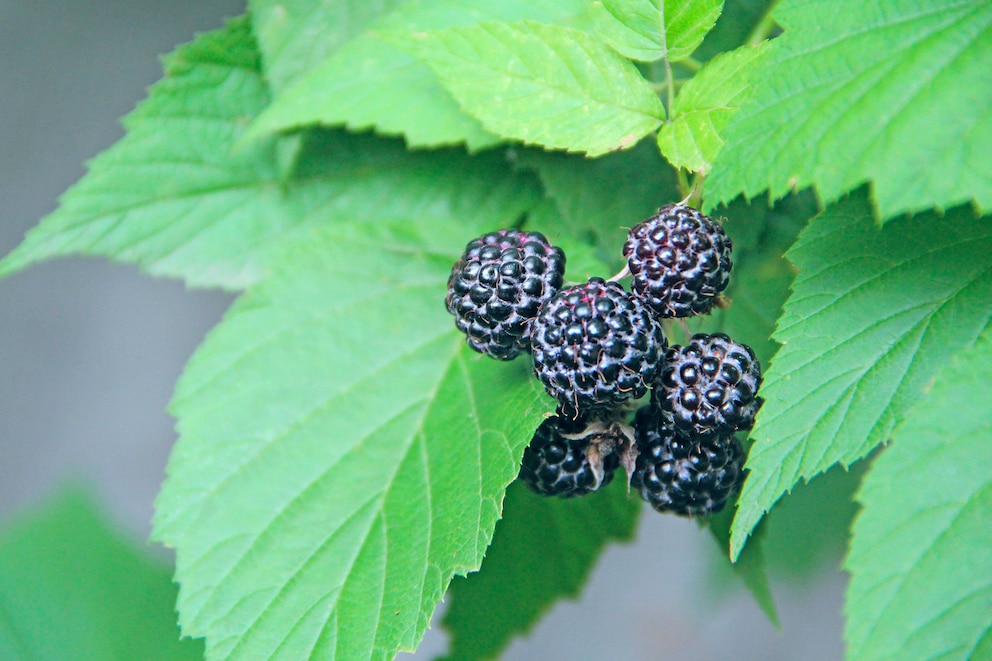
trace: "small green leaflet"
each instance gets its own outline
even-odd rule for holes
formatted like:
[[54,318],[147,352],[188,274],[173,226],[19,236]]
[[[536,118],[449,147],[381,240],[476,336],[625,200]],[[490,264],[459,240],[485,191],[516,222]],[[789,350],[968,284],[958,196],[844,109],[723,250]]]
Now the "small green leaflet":
[[428,3],[403,3],[370,24],[369,28],[344,45],[325,60],[299,76],[295,84],[279,92],[270,107],[258,117],[249,130],[248,138],[258,138],[271,133],[315,124],[343,125],[352,130],[374,129],[381,134],[402,135],[411,147],[429,147],[464,143],[471,150],[479,150],[501,142],[498,137],[484,130],[478,121],[462,110],[426,64],[380,37],[379,32],[412,32],[467,25],[483,21],[532,19],[548,23],[571,22],[586,9],[584,0],[502,0],[496,3],[485,0],[434,0]]
[[946,209],[972,201],[986,210],[992,203],[992,69],[992,4],[984,0],[939,0],[920,4],[897,0],[821,2],[783,0],[773,14],[786,31],[773,45],[753,75],[758,84],[750,101],[729,122],[725,135],[727,146],[717,159],[706,187],[710,206],[742,193],[751,197],[768,188],[774,198],[791,189],[815,186],[820,197],[828,203],[865,182],[871,182],[874,201],[882,219],[938,207]]
[[671,63],[689,57],[713,26],[722,12],[723,0],[601,0],[594,4],[594,15],[598,32],[621,54],[631,59],[642,61],[653,61],[667,58]]
[[155,538],[176,548],[180,619],[185,634],[206,637],[208,659],[391,659],[398,650],[414,650],[453,575],[478,569],[500,513],[504,490],[516,475],[523,450],[541,417],[552,407],[523,360],[505,364],[471,352],[443,305],[447,276],[467,237],[481,228],[412,220],[397,223],[347,224],[316,230],[286,250],[271,276],[241,297],[194,355],[178,385],[172,408],[180,435],[156,507]]
[[264,276],[271,256],[293,234],[324,223],[386,220],[410,215],[456,220],[472,217],[487,225],[509,225],[541,196],[535,179],[514,172],[501,152],[469,157],[459,150],[409,153],[401,141],[335,132],[314,132],[282,142],[267,140],[234,147],[248,121],[269,102],[248,20],[236,19],[221,31],[204,34],[165,59],[166,77],[152,88],[148,99],[124,121],[128,134],[116,145],[90,163],[89,173],[63,196],[60,208],[43,220],[0,265],[0,277],[40,260],[76,253],[107,256],[117,260],[137,263],[152,274],[182,277],[191,285],[241,289]]
[[643,504],[636,494],[627,495],[623,478],[619,477],[603,491],[580,499],[550,498],[536,495],[518,480],[507,491],[503,520],[499,523],[480,572],[453,581],[447,599],[449,606],[442,624],[450,633],[448,661],[472,661],[496,658],[514,636],[527,633],[558,599],[577,597],[597,560],[609,542],[631,541]]
[[123,537],[87,493],[76,487],[63,490],[42,507],[0,530],[0,658],[8,661],[195,661],[203,658],[203,641],[181,640],[174,609],[176,593],[168,566],[151,557],[139,542]]
[[959,348],[971,344],[990,322],[992,293],[992,223],[963,209],[942,217],[931,214],[894,220],[880,230],[874,222],[864,190],[816,216],[787,255],[800,270],[774,336],[783,346],[773,360],[761,390],[765,401],[750,437],[754,441],[747,464],[750,474],[744,485],[732,533],[732,557],[736,557],[759,518],[801,479],[807,480],[838,463],[849,465],[888,439],[893,427],[917,400],[938,366]]
[[593,157],[629,147],[659,126],[665,113],[660,101],[633,64],[584,32],[570,28],[526,21],[514,23],[489,22],[423,33],[391,34],[390,40],[429,64],[463,109],[480,120],[485,129],[503,137],[545,147],[585,153]]
[[992,425],[988,414],[992,409],[992,337],[986,332],[976,345],[960,353],[939,372],[932,389],[895,430],[891,444],[876,461],[856,498],[864,508],[854,524],[852,544],[845,568],[851,573],[845,608],[849,660],[949,661],[987,658],[989,639],[992,635]]
[[722,136],[726,124],[750,93],[753,70],[766,50],[762,45],[743,47],[717,56],[709,62],[679,90],[668,120],[658,133],[658,146],[664,156],[676,167],[707,174],[724,143]]
[[316,0],[248,0],[254,29],[263,58],[266,79],[274,90],[281,90],[298,77],[309,71],[357,35],[380,15],[400,4],[403,0],[335,0],[331,2]]

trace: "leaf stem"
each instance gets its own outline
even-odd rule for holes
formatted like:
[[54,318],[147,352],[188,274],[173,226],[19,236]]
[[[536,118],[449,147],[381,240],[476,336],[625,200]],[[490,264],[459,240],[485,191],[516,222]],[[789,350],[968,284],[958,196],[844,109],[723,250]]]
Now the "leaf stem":
[[745,41],[746,45],[753,46],[767,39],[774,31],[778,26],[772,15],[778,4],[778,0],[774,0],[767,8],[761,18],[751,31]]
[[694,73],[699,71],[703,67],[703,63],[690,56],[688,56],[678,61],[678,64],[683,67]]

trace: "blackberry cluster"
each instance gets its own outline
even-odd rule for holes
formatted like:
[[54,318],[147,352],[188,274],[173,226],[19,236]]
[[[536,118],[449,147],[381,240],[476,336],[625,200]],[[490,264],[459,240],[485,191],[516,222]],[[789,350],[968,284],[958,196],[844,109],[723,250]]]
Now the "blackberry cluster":
[[531,335],[535,374],[550,395],[557,399],[563,412],[571,417],[615,409],[625,401],[642,397],[659,372],[659,368],[667,343],[660,326],[644,306],[624,291],[620,284],[593,277],[587,283],[564,289],[544,303],[533,323]]
[[[757,396],[762,371],[751,349],[722,334],[693,336],[686,345],[669,347],[661,321],[708,313],[730,281],[732,243],[720,225],[693,208],[670,204],[631,229],[622,251],[628,267],[610,281],[597,277],[566,287],[564,282],[565,254],[539,233],[510,229],[492,232],[470,242],[450,274],[446,304],[473,349],[505,361],[527,352],[532,354],[534,374],[557,403],[556,414],[542,421],[525,451],[519,477],[538,494],[568,498],[587,494],[610,482],[617,468],[623,468],[634,489],[658,511],[702,517],[720,510],[742,484],[745,453],[734,432],[750,429],[762,400]],[[649,403],[636,412],[633,426],[626,423],[633,403],[650,393]],[[633,291],[628,292],[617,281],[630,271]]]
[[555,416],[546,419],[541,423],[524,453],[520,474],[521,479],[538,494],[550,496],[571,497],[585,495],[608,483],[612,480],[619,463],[618,456],[611,450],[618,439],[610,429],[600,429],[583,421],[576,421],[565,417]]
[[720,226],[695,209],[680,205],[668,205],[658,210],[656,214],[631,228],[623,250],[632,278],[632,289],[660,317],[687,317],[709,312],[719,294],[727,287],[732,263],[731,257],[732,243]]
[[536,315],[541,304],[562,287],[566,259],[563,250],[552,246],[541,233],[507,229],[486,234],[468,243],[462,256],[453,268],[448,281],[448,291],[445,301],[448,311],[456,316],[456,326],[466,335],[469,345],[475,350],[501,360],[510,360],[529,349],[529,323]]
[[740,443],[732,434],[692,435],[681,430],[671,423],[671,418],[655,408],[642,408],[636,415],[634,425],[635,435],[638,451],[635,469],[631,478],[631,486],[657,511],[692,517],[704,516],[721,511],[728,500],[739,490],[743,477],[744,452]]

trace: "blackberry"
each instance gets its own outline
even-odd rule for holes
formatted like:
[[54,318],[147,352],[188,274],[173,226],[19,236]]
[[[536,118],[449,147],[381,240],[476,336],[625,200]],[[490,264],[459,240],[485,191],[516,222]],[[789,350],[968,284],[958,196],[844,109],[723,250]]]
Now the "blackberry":
[[531,489],[542,495],[566,497],[585,495],[610,482],[619,464],[619,456],[613,452],[614,440],[602,425],[592,425],[554,415],[544,420],[535,432],[531,442],[524,452],[520,476]]
[[542,233],[505,229],[486,234],[468,243],[463,254],[454,266],[448,281],[448,291],[445,301],[448,311],[455,315],[457,328],[466,334],[468,343],[475,350],[501,360],[510,360],[529,349],[529,323],[536,315],[541,304],[562,287],[566,259],[562,249],[551,246]]
[[645,407],[638,411],[634,424],[638,454],[630,485],[656,510],[691,517],[704,516],[721,511],[729,499],[737,493],[744,478],[744,451],[739,441],[731,435],[692,436],[674,427],[669,417],[656,409]]
[[642,397],[658,373],[667,344],[660,325],[643,305],[627,293],[620,284],[593,277],[587,283],[564,289],[544,303],[533,323],[531,335],[535,374],[549,393],[558,400],[562,412],[570,418],[607,412],[628,400]]
[[717,297],[727,286],[732,265],[731,255],[732,243],[720,225],[695,209],[678,205],[668,205],[658,210],[656,214],[631,228],[623,250],[632,277],[632,291],[644,300],[655,313],[662,317],[687,317],[709,312]]
[[757,395],[762,380],[760,365],[750,347],[734,342],[725,334],[695,334],[685,347],[673,346],[667,351],[661,375],[652,392],[652,403],[671,414],[675,425],[681,429],[700,434],[711,433],[724,434],[751,428],[762,401]]

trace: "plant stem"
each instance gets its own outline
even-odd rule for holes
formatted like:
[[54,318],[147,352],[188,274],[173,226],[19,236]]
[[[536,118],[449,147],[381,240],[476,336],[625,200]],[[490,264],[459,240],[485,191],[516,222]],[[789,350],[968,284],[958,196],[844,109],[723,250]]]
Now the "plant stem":
[[770,4],[761,18],[752,30],[745,41],[746,45],[753,46],[767,39],[777,26],[772,14],[778,3],[776,0]]

